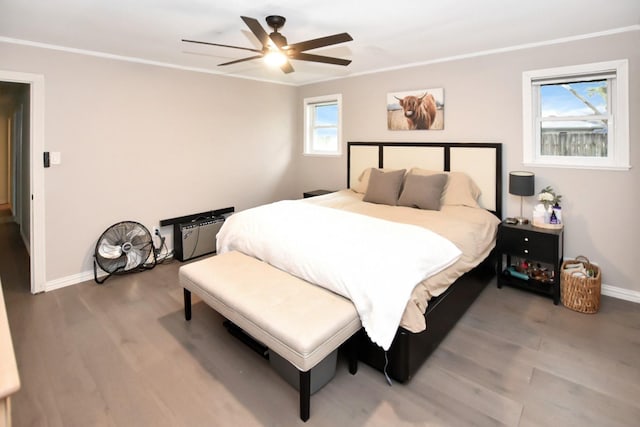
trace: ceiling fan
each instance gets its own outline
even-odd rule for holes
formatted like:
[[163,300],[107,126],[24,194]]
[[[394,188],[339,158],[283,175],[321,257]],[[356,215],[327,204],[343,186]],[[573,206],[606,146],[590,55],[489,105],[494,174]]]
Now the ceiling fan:
[[306,51],[354,40],[348,33],[341,33],[297,43],[288,44],[286,37],[277,31],[287,22],[284,17],[277,15],[266,16],[266,22],[274,31],[268,34],[256,19],[243,16],[241,18],[264,47],[256,49],[208,42],[182,39],[183,42],[225,47],[245,50],[258,53],[252,56],[219,64],[219,67],[260,58],[264,58],[266,62],[279,66],[285,74],[295,71],[289,61],[290,59],[346,66],[350,64],[351,60],[305,53]]

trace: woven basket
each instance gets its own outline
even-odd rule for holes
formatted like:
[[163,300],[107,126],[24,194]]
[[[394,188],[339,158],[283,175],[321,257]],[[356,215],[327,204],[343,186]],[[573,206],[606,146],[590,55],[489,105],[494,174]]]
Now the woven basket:
[[[567,260],[563,262],[561,270],[561,300],[563,305],[572,310],[584,313],[596,313],[600,307],[601,285],[601,273],[600,268],[594,265],[584,256],[579,256],[574,260]],[[587,270],[593,270],[593,277],[588,277],[582,274],[572,274],[571,270],[565,271],[566,264],[574,264],[579,262],[583,263]]]

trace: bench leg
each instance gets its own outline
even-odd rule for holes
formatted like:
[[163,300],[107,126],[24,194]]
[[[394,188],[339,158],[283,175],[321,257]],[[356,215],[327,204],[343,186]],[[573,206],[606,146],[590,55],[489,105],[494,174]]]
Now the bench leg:
[[184,297],[184,308],[185,318],[187,321],[191,320],[192,315],[191,312],[191,292],[185,288],[183,289]]
[[311,369],[305,372],[299,371],[299,376],[300,380],[299,384],[300,402],[300,416],[301,420],[305,422],[309,419],[310,415],[310,379]]

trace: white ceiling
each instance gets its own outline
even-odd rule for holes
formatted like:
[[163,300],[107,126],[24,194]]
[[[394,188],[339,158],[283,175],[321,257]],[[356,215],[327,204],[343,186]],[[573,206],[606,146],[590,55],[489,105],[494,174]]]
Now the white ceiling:
[[[274,0],[261,2],[241,0],[0,0],[0,40],[84,51],[250,78],[297,85],[485,52],[631,27],[640,28],[640,0],[366,0]],[[241,15],[257,18],[269,33],[264,17],[271,14],[284,15],[288,21],[281,31],[291,43],[348,31],[355,41],[308,52],[323,55],[353,59],[348,67],[292,61],[296,72],[284,75],[280,69],[269,69],[260,59],[223,67],[216,64],[252,55],[241,50],[187,44],[179,41],[184,38],[255,48],[261,47],[241,19]]]

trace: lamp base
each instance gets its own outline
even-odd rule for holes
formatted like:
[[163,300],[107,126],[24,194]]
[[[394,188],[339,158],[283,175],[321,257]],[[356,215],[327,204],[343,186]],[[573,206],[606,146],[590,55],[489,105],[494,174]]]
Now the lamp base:
[[515,218],[516,219],[518,224],[520,225],[524,224],[528,224],[529,222],[530,221],[526,218],[520,216]]

